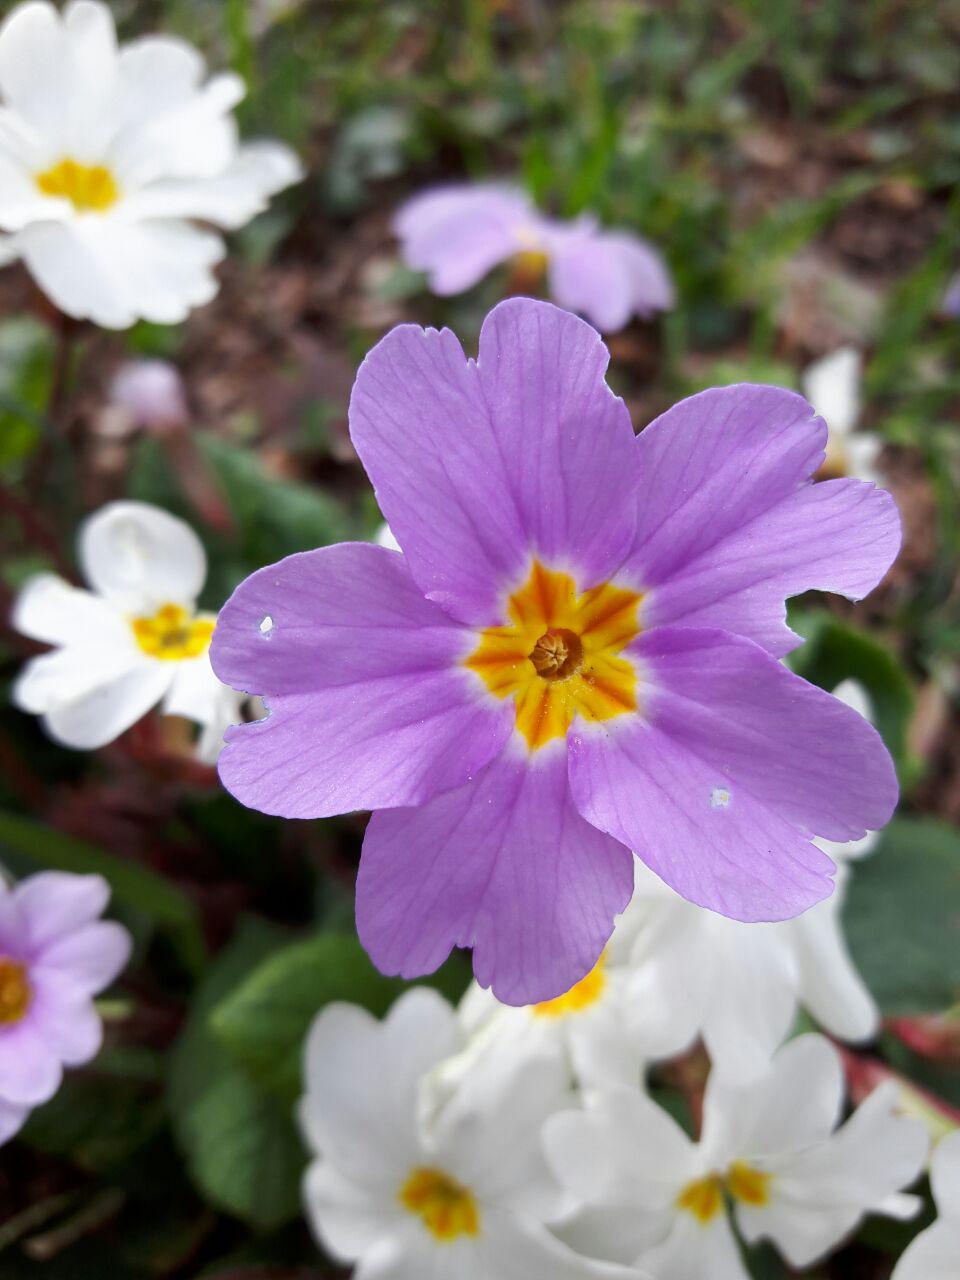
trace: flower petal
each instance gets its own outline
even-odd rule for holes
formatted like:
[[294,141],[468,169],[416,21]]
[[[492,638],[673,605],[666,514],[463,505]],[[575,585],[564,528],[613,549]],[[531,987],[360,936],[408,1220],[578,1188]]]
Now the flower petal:
[[0,1098],[0,1145],[4,1144],[17,1134],[22,1127],[30,1113],[30,1108],[26,1106],[19,1106]]
[[577,807],[592,823],[632,847],[657,874],[689,900],[737,919],[756,921],[793,917],[830,893],[833,862],[809,841],[817,833],[831,839],[854,839],[888,821],[898,796],[893,765],[876,731],[845,704],[794,676],[756,645],[718,631],[664,629],[643,635],[627,651],[638,664],[640,712],[597,727],[576,723],[570,738],[571,783]]
[[602,380],[609,356],[595,330],[580,320],[545,303],[512,298],[489,313],[481,331],[478,363],[466,360],[455,334],[406,326],[395,328],[370,352],[359,371],[350,404],[351,436],[377,491],[381,509],[407,557],[412,574],[428,596],[461,620],[487,626],[504,620],[505,592],[527,577],[532,555],[564,566],[584,589],[611,574],[630,547],[635,526],[637,461],[628,411]]
[[31,1012],[22,1021],[0,1027],[0,1098],[17,1106],[33,1107],[49,1100],[59,1089],[62,1079],[61,1063],[52,1045],[47,1042],[38,1019]]
[[581,231],[575,227],[554,237],[551,247],[549,274],[550,296],[562,307],[582,314],[602,332],[615,332],[623,328],[634,315],[648,316],[657,311],[669,309],[673,302],[673,287],[662,258],[651,246],[639,238],[624,232]]
[[111,606],[90,591],[72,586],[54,574],[42,573],[29,578],[17,598],[11,617],[12,626],[20,633],[42,642],[59,645],[75,645],[87,642],[94,646],[102,643],[106,633],[122,632],[129,636],[130,628]]
[[92,1060],[100,1050],[103,1039],[103,1025],[93,1003],[89,998],[77,997],[56,980],[60,975],[51,975],[40,970],[31,970],[31,977],[34,984],[34,999],[31,1012],[46,1045],[62,1064],[70,1066],[82,1065]]
[[55,940],[66,938],[98,919],[105,909],[110,897],[110,886],[100,875],[80,875],[64,872],[48,871],[37,873],[20,882],[11,892],[23,925],[25,943],[33,956]]
[[79,535],[79,556],[84,575],[97,592],[129,611],[147,613],[167,602],[191,606],[202,588],[206,575],[206,557],[200,540],[189,525],[160,508],[142,502],[116,501],[101,508],[84,522]]
[[491,183],[441,187],[424,192],[405,203],[394,218],[394,231],[400,240],[404,260],[410,268],[427,272],[432,291],[442,296],[461,292],[475,284],[492,268],[528,246],[537,247],[539,216],[528,197],[520,190]]
[[427,1072],[456,1050],[459,1040],[455,1014],[445,1000],[433,990],[418,987],[400,997],[382,1022],[357,1006],[338,1003],[330,1005],[317,1016],[309,1032],[305,1052],[306,1095],[301,1105],[301,1124],[312,1147],[332,1161],[338,1172],[366,1188],[393,1187],[422,1157],[418,1124],[418,1100],[421,1083]]
[[97,749],[113,741],[139,720],[162,699],[169,685],[173,671],[165,669],[174,665],[158,661],[131,670],[110,683],[101,686],[75,700],[48,710],[44,717],[44,724],[51,737],[69,747],[81,750]]
[[422,596],[401,556],[370,544],[343,544],[293,556],[255,573],[240,586],[221,612],[210,655],[216,672],[227,683],[268,697],[269,717],[231,730],[220,758],[221,777],[228,789],[247,805],[289,817],[319,817],[353,810],[418,804],[442,790],[461,785],[500,751],[512,730],[513,706],[488,698],[478,679],[462,665],[476,638]]
[[38,285],[61,310],[76,319],[89,319],[106,328],[127,328],[140,318],[163,324],[180,323],[192,309],[213,299],[219,286],[212,270],[226,252],[221,238],[176,219],[135,222],[109,216],[73,220],[68,226],[54,221],[31,224],[16,236],[23,259]]
[[746,384],[709,390],[680,402],[645,429],[636,441],[645,483],[636,543],[623,574],[648,593],[644,608],[645,625],[718,626],[756,640],[779,656],[798,642],[784,622],[784,598],[809,589],[835,590],[858,600],[880,581],[900,547],[899,517],[890,495],[861,482],[845,480],[816,485],[805,483],[822,461],[827,428],[802,397],[779,388]]
[[131,952],[131,939],[126,929],[112,921],[96,921],[46,945],[37,963],[38,972],[45,975],[57,975],[54,979],[73,993],[89,997],[102,991],[114,981],[128,962]]
[[454,945],[474,947],[474,972],[481,985],[490,986],[502,1002],[515,1005],[550,999],[566,991],[592,968],[612,930],[614,916],[624,909],[632,891],[632,860],[627,850],[580,819],[569,798],[564,751],[541,752],[535,760],[512,748],[468,785],[439,796],[422,808],[375,813],[367,829],[357,886],[357,922],[361,940],[380,969],[410,978],[436,969]]
[[240,148],[232,162],[223,172],[212,177],[160,179],[132,194],[125,205],[126,216],[142,218],[198,218],[229,229],[239,227],[266,208],[270,196],[298,181],[303,175],[298,159],[290,149],[278,143],[265,141],[247,144]]
[[922,1232],[909,1244],[898,1262],[895,1270],[896,1280],[957,1280],[957,1259],[960,1254],[960,1223],[954,1218],[949,1220],[939,1220]]

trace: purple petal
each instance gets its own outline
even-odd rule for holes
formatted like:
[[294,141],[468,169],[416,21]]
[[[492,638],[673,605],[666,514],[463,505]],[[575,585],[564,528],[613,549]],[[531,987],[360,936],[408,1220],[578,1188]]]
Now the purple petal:
[[30,1015],[37,1033],[42,1039],[49,1052],[60,1062],[73,1067],[90,1061],[99,1052],[103,1037],[102,1022],[91,999],[77,997],[74,989],[58,980],[59,975],[37,970],[30,975],[34,984],[34,997]]
[[59,1089],[62,1078],[61,1064],[54,1048],[45,1038],[42,1027],[32,1010],[23,1021],[0,1027],[0,1098],[17,1106],[33,1107],[49,1100]]
[[640,671],[640,714],[605,722],[601,732],[577,725],[570,739],[571,784],[577,808],[593,823],[635,849],[643,861],[685,898],[739,920],[770,920],[792,917],[831,893],[833,862],[809,841],[814,834],[845,842],[887,822],[898,797],[893,766],[879,736],[865,720],[831,695],[799,679],[756,645],[720,631],[665,629],[643,635],[629,650]]
[[111,920],[86,925],[46,944],[36,964],[36,972],[57,977],[67,990],[78,995],[89,996],[99,993],[113,982],[128,962],[131,950],[131,939],[126,929]]
[[30,1113],[30,1108],[25,1106],[18,1106],[0,1098],[0,1145],[4,1144],[17,1134],[22,1127]]
[[624,847],[581,820],[570,801],[564,750],[545,751],[532,758],[512,748],[467,786],[440,796],[419,810],[397,810],[374,814],[367,829],[357,886],[357,920],[359,936],[380,969],[410,978],[434,970],[455,946],[472,946],[475,976],[504,1002],[518,1005],[550,999],[567,990],[593,967],[612,930],[614,916],[625,908],[633,887],[632,857]]
[[353,810],[419,804],[437,792],[461,785],[500,752],[512,729],[512,706],[489,699],[477,678],[461,665],[477,638],[421,596],[401,555],[369,544],[344,544],[292,556],[255,573],[238,588],[220,614],[210,655],[218,676],[226,683],[269,698],[269,717],[228,731],[219,764],[223,784],[246,805],[286,817],[319,817]]
[[615,332],[623,328],[635,314],[644,317],[672,307],[674,299],[673,286],[662,258],[652,247],[636,236],[623,232],[583,231],[575,227],[561,230],[555,237],[551,248],[549,276],[550,296],[562,307],[582,314],[602,332]]
[[532,555],[565,566],[583,589],[609,576],[629,551],[635,530],[638,465],[629,413],[603,380],[609,356],[594,328],[546,303],[511,298],[490,312],[481,331],[479,362],[467,361],[454,334],[400,325],[370,352],[359,371],[349,410],[353,440],[376,489],[381,509],[404,551],[414,577],[425,593],[456,617],[480,626],[502,621],[506,592],[527,576]]
[[857,481],[839,481],[813,486],[808,480],[823,460],[827,428],[805,399],[795,393],[774,387],[745,384],[708,390],[678,403],[644,430],[636,442],[644,476],[636,545],[623,574],[646,592],[645,625],[718,626],[757,641],[779,656],[794,646],[797,638],[785,625],[784,598],[811,589],[837,590],[855,599],[864,596],[883,576],[899,549],[899,519],[890,495]]
[[897,555],[901,544],[900,516],[891,494],[869,483],[846,479],[803,485],[787,497],[682,566],[648,595],[644,605],[644,621],[649,627],[678,624],[688,627],[715,627],[746,636],[779,657],[801,642],[785,622],[785,599],[809,590],[834,591],[859,601],[878,584]]
[[409,267],[428,273],[431,290],[440,295],[456,294],[471,287],[495,266],[528,247],[535,247],[538,240],[539,216],[528,197],[519,190],[494,184],[471,184],[438,188],[418,195],[403,205],[394,220],[394,230],[400,240],[404,259]]
[[34,874],[17,885],[11,892],[23,923],[24,943],[32,955],[36,955],[52,942],[72,934],[99,918],[109,901],[110,887],[100,875],[78,875],[65,872],[49,871]]

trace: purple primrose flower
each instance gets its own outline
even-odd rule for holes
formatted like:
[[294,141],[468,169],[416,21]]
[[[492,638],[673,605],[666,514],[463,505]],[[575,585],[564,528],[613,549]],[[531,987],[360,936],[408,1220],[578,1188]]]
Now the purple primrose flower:
[[5,1141],[20,1129],[31,1109],[49,1100],[61,1086],[62,1067],[86,1063],[99,1052],[103,1029],[92,997],[111,984],[130,958],[130,937],[122,925],[99,919],[109,899],[109,886],[100,876],[43,871],[26,879],[13,888],[0,890],[0,1142]]
[[247,805],[286,817],[312,818],[372,808],[358,877],[357,923],[362,941],[382,970],[410,977],[435,969],[454,945],[471,946],[476,977],[508,1004],[555,998],[592,968],[633,889],[632,851],[687,899],[747,922],[788,918],[830,894],[834,865],[812,840],[850,841],[888,821],[898,793],[892,764],[874,728],[842,702],[794,675],[776,659],[800,641],[785,625],[784,598],[815,587],[859,599],[880,580],[900,546],[899,516],[890,495],[858,480],[809,481],[823,460],[827,428],[801,396],[775,387],[743,385],[710,390],[678,403],[635,438],[626,406],[604,383],[608,352],[590,325],[546,303],[511,298],[486,317],[476,361],[467,359],[454,333],[400,325],[367,354],[349,406],[352,437],[403,552],[349,543],[294,555],[247,578],[221,612],[210,656],[221,680],[266,698],[269,718],[229,730],[219,769],[226,787]]
[[403,204],[393,224],[409,267],[427,272],[431,289],[438,295],[452,295],[471,287],[496,265],[513,260],[522,279],[538,279],[546,270],[550,295],[561,307],[584,314],[600,331],[613,332],[623,328],[634,314],[645,317],[673,306],[673,287],[663,260],[651,246],[637,236],[623,231],[603,231],[592,216],[584,215],[572,221],[560,222],[543,217],[524,193],[509,186],[491,183],[448,186],[426,191]]

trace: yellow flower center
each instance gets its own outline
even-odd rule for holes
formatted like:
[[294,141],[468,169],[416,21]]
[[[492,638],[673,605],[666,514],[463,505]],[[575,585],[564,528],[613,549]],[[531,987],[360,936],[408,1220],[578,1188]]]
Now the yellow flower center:
[[401,1189],[398,1197],[404,1208],[421,1219],[427,1230],[439,1241],[450,1242],[463,1235],[475,1237],[479,1234],[480,1217],[476,1202],[471,1192],[442,1171],[432,1168],[414,1168]]
[[576,713],[588,721],[603,721],[637,709],[636,674],[632,664],[617,655],[639,632],[637,609],[642,595],[605,582],[579,595],[573,579],[567,574],[551,571],[535,560],[528,581],[508,599],[509,624],[481,630],[477,649],[466,659],[466,666],[481,676],[490,692],[499,698],[516,697],[516,725],[532,751],[566,735]]
[[725,1175],[711,1174],[690,1183],[682,1190],[675,1203],[677,1208],[691,1213],[702,1225],[711,1221],[722,1208],[724,1189],[732,1198],[759,1208],[768,1203],[770,1198],[769,1187],[773,1176],[741,1161],[736,1161],[730,1166]]
[[676,1207],[691,1213],[700,1223],[704,1224],[712,1220],[721,1209],[723,1203],[722,1186],[719,1178],[714,1175],[710,1175],[701,1179],[689,1183],[681,1192],[676,1201]]
[[605,968],[606,957],[604,953],[589,973],[564,994],[552,1000],[535,1004],[532,1009],[535,1017],[560,1018],[581,1012],[595,1004],[604,993],[607,983]]
[[120,194],[119,188],[110,170],[101,165],[87,166],[66,157],[42,173],[36,175],[35,182],[40,191],[46,195],[70,200],[77,212],[104,212],[116,203]]
[[744,1203],[759,1207],[769,1202],[769,1187],[772,1175],[757,1169],[743,1162],[737,1161],[732,1164],[726,1175],[726,1187],[730,1194],[736,1199]]
[[168,603],[160,607],[152,617],[135,617],[130,622],[139,647],[149,655],[163,660],[176,661],[197,657],[208,651],[215,625],[215,619],[211,617],[191,617],[182,606]]
[[24,1017],[30,1007],[32,992],[25,965],[10,958],[0,956],[0,1025],[16,1023]]

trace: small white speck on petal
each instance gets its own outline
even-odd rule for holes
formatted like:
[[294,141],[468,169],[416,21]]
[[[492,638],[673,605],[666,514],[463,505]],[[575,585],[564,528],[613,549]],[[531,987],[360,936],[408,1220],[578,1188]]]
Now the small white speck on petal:
[[273,618],[269,615],[265,615],[259,623],[259,630],[261,634],[265,636],[271,633],[274,625]]
[[711,807],[715,809],[723,809],[729,807],[731,800],[731,793],[727,789],[720,787],[714,787],[711,792],[710,801]]

